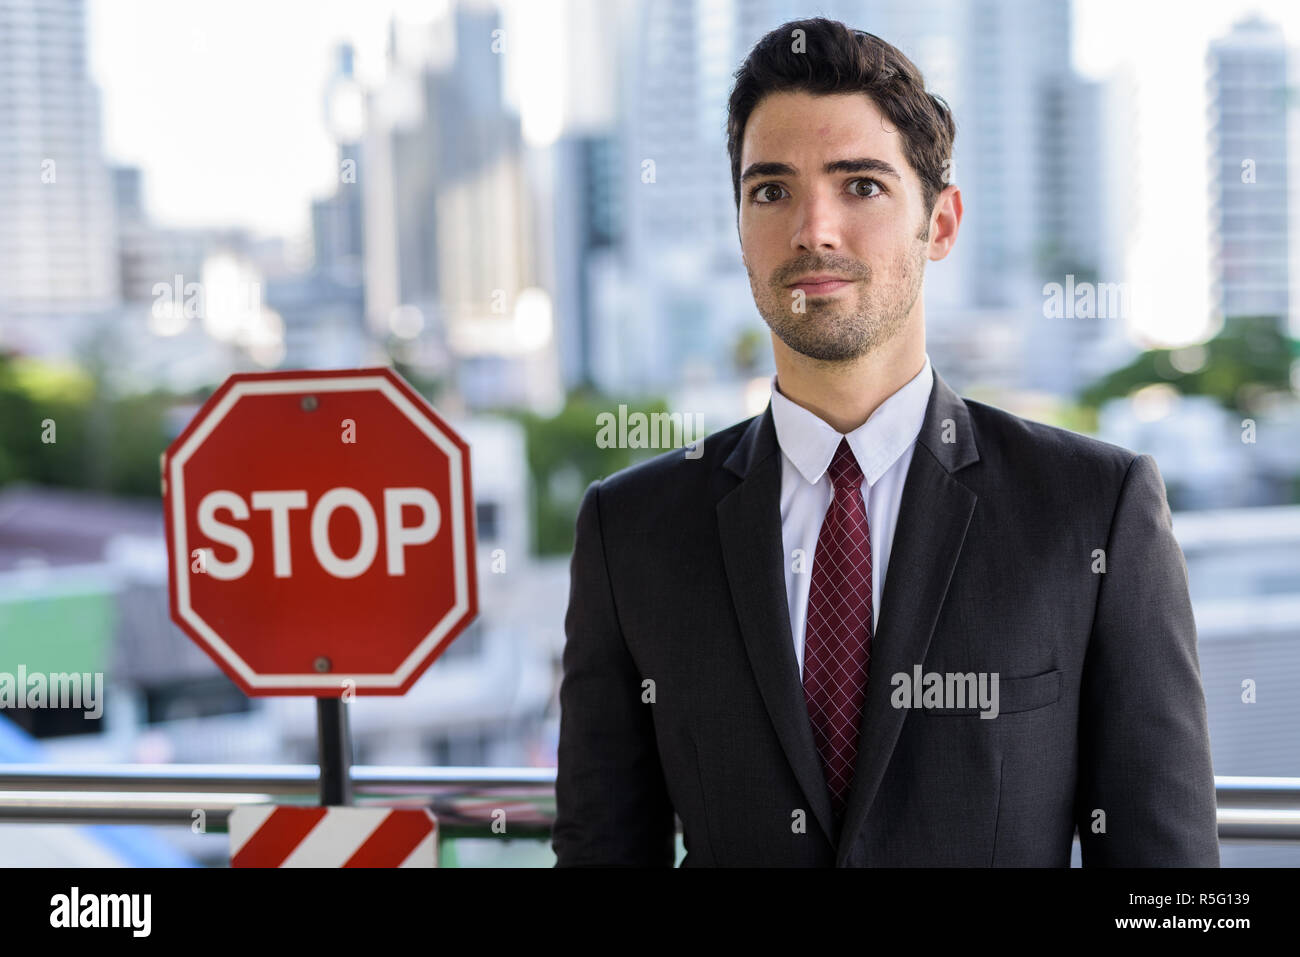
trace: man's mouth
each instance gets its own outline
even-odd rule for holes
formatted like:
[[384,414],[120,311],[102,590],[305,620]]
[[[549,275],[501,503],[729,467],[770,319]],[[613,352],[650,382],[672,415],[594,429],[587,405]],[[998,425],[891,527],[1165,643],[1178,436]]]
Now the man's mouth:
[[804,291],[806,295],[822,295],[829,294],[852,284],[855,280],[830,278],[818,281],[806,281],[793,284],[790,288]]

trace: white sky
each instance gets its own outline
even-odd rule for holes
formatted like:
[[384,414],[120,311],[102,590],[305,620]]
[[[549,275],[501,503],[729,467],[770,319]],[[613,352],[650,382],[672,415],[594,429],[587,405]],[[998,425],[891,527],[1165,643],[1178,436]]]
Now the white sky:
[[270,234],[289,234],[307,227],[309,200],[329,192],[336,177],[334,149],[324,127],[324,84],[331,71],[333,44],[348,36],[358,47],[358,71],[382,64],[386,23],[394,4],[382,2],[347,3],[336,0],[224,0],[220,3],[176,2],[172,0],[91,0],[89,26],[92,74],[101,88],[105,150],[113,160],[142,166],[147,207],[161,222],[177,225],[239,225]]
[[[406,16],[438,4],[408,0],[223,0],[218,4],[167,0],[89,0],[91,70],[102,92],[105,150],[113,160],[143,167],[147,208],[161,222],[179,225],[240,225],[268,235],[305,236],[311,198],[329,193],[337,175],[333,148],[323,124],[323,90],[335,42],[348,37],[357,49],[357,72],[366,80],[382,75],[387,22],[395,9]],[[1166,340],[1192,339],[1205,330],[1189,325],[1187,317],[1207,315],[1204,276],[1208,265],[1204,101],[1204,57],[1207,43],[1251,10],[1281,24],[1289,44],[1300,38],[1300,3],[1284,0],[1075,0],[1075,62],[1084,74],[1100,78],[1117,68],[1131,67],[1138,82],[1139,154],[1132,159],[1140,202],[1130,273],[1168,305],[1145,331]],[[517,30],[513,3],[506,19],[507,38],[523,49],[537,32],[538,0],[527,0],[530,23]],[[529,65],[530,91],[536,93],[539,71]],[[560,62],[552,47],[548,62]]]
[[[111,160],[143,167],[146,208],[160,222],[178,226],[239,225],[270,236],[307,233],[311,198],[330,194],[337,181],[336,153],[324,124],[324,89],[333,69],[335,45],[346,39],[354,45],[354,71],[367,86],[383,79],[389,22],[395,13],[405,22],[425,22],[449,0],[155,0],[88,0],[90,69],[101,91],[104,147]],[[556,61],[558,23],[546,21],[545,12],[560,0],[504,0],[506,38],[520,49],[504,65],[507,101],[518,103],[514,74],[521,69],[530,79],[524,94],[530,102],[553,103],[559,78],[543,67]]]

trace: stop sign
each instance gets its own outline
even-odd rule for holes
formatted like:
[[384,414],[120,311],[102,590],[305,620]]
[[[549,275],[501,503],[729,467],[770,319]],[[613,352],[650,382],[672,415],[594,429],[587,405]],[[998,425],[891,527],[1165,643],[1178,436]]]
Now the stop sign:
[[477,615],[474,520],[469,447],[406,382],[386,367],[351,370],[236,374],[229,377],[164,453],[162,465],[172,619],[250,696],[302,694],[336,698],[347,693],[402,694]]

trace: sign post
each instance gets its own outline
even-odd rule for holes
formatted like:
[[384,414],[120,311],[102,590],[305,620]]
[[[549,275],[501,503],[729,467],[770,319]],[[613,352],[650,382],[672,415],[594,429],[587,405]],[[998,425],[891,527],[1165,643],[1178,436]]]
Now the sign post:
[[248,696],[309,695],[317,697],[322,806],[351,803],[351,751],[346,705],[356,695],[402,695],[478,614],[474,517],[469,447],[415,390],[389,368],[232,374],[210,398],[162,456],[171,617]]
[[352,786],[350,772],[352,759],[347,707],[344,699],[319,697],[317,701],[318,757],[320,780],[321,806],[352,804]]

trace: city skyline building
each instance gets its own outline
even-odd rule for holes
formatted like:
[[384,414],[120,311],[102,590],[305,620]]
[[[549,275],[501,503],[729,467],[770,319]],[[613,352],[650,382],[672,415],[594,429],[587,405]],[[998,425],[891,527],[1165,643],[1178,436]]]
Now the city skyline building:
[[0,209],[4,209],[4,229],[0,231],[0,346],[41,354],[55,353],[83,336],[86,321],[114,307],[119,295],[113,215],[113,183],[102,153],[100,94],[87,72],[85,0],[52,0],[42,3],[0,0]]
[[1216,323],[1229,316],[1275,315],[1285,333],[1290,309],[1290,248],[1288,118],[1289,109],[1288,50],[1280,27],[1255,15],[1239,20],[1227,35],[1213,39],[1206,54],[1207,134],[1210,204],[1211,306]]

